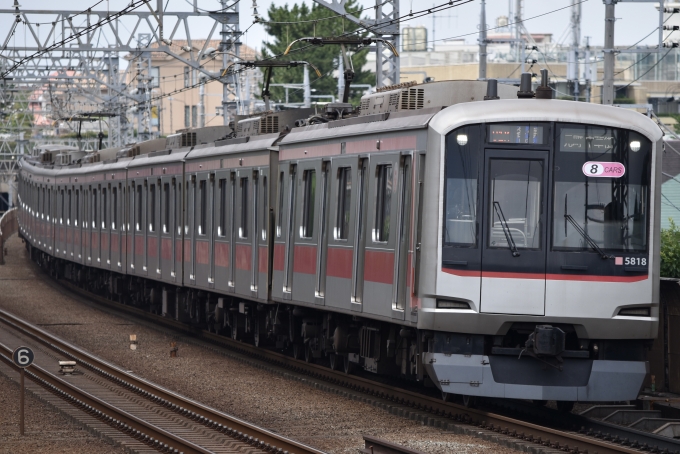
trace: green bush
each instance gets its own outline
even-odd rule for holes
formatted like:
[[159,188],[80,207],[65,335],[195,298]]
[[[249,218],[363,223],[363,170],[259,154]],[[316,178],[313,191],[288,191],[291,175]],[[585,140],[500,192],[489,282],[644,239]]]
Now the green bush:
[[670,221],[670,228],[661,230],[661,248],[660,252],[661,260],[661,265],[660,273],[661,277],[676,278],[680,278],[680,229],[671,218]]

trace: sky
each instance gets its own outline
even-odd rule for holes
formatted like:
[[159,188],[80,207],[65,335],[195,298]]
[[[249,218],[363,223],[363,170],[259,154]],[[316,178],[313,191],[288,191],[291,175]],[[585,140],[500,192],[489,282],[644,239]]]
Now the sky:
[[[570,42],[569,23],[571,0],[524,0],[525,27],[532,33],[553,33],[553,40],[566,43]],[[658,13],[653,3],[617,3],[615,44],[622,47],[633,44],[654,30],[658,24]],[[473,0],[466,4],[446,10],[436,15],[434,26],[435,30],[434,37],[437,41],[463,35],[468,42],[476,42],[481,0]],[[589,36],[591,45],[602,45],[604,40],[604,6],[602,0],[582,0],[582,37]],[[129,4],[131,0],[61,0],[58,4],[62,9],[82,11],[86,6],[95,5],[93,10],[117,11]],[[167,11],[191,10],[191,3],[196,1],[199,8],[213,10],[221,8],[219,0],[161,0],[167,3]],[[487,27],[493,27],[498,16],[508,14],[509,6],[515,0],[487,0]],[[262,25],[256,23],[242,38],[243,43],[258,49],[269,39]],[[400,0],[400,15],[404,16],[411,10],[418,11],[434,5],[444,4],[447,0]],[[240,0],[240,26],[243,31],[253,23],[252,8],[253,0]],[[196,18],[191,30],[192,38],[204,38],[213,23],[212,18]],[[21,0],[21,8],[27,10],[54,10],[54,0]],[[266,12],[271,5],[292,5],[296,1],[270,0],[255,0],[260,15],[266,17]],[[402,22],[402,27],[408,25],[425,25],[429,31],[428,39],[432,40],[432,15]],[[0,34],[3,41],[14,16],[10,14],[0,14]],[[13,40],[18,45],[25,36],[31,36],[21,24]],[[657,33],[653,33],[640,44],[654,45],[657,39]],[[363,7],[372,7],[376,0],[358,0]],[[4,0],[4,9],[13,4],[12,0]],[[311,5],[313,0],[296,0]],[[43,25],[42,31],[46,36],[48,27]],[[373,15],[373,10],[369,9],[365,15]],[[150,4],[155,7],[157,0],[151,0]],[[169,27],[166,21],[166,37]],[[219,39],[219,35],[215,34],[213,39]],[[184,38],[183,33],[176,38]],[[42,16],[42,21],[49,16]]]

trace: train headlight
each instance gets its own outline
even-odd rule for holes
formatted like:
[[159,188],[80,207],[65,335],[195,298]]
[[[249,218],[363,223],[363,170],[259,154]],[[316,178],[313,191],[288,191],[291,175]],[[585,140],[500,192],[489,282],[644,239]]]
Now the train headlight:
[[458,134],[456,138],[457,142],[460,146],[465,146],[468,142],[468,138],[467,134]]
[[469,303],[461,301],[441,300],[437,300],[436,305],[438,309],[470,309]]
[[640,151],[641,145],[640,141],[631,141],[630,144],[630,149],[634,152]]

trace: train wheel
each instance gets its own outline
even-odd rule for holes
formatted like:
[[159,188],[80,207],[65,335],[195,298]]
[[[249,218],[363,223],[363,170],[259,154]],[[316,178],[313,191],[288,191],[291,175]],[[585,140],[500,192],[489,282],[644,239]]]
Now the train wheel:
[[463,405],[468,408],[475,408],[477,405],[477,397],[475,396],[463,395],[462,397],[463,401]]
[[292,349],[292,354],[295,359],[301,359],[303,355],[303,349],[305,348],[304,344],[301,344],[297,342],[293,344]]
[[568,413],[572,411],[574,407],[574,402],[572,401],[557,401],[556,404],[557,404],[557,408],[560,412],[564,413]]
[[353,373],[355,367],[355,363],[351,362],[349,358],[349,355],[345,355],[343,358],[343,370],[345,374],[349,374]]
[[314,358],[312,352],[311,347],[310,345],[306,345],[304,348],[304,356],[305,362],[309,363],[313,363],[314,362]]
[[342,357],[333,353],[332,352],[329,356],[330,369],[335,370],[340,370],[342,365]]

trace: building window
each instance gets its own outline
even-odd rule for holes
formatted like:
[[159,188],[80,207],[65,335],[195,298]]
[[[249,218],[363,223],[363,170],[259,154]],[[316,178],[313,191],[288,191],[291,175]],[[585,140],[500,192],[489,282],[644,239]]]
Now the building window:
[[304,185],[304,191],[303,210],[301,234],[301,238],[312,238],[314,226],[315,190],[316,183],[315,174],[315,170],[306,170],[303,175]]
[[190,83],[190,73],[191,69],[187,66],[185,66],[184,69],[184,88],[188,88],[191,84]]
[[390,217],[391,199],[393,187],[393,170],[391,165],[381,165],[377,167],[377,190],[375,223],[374,236],[374,241],[379,242],[386,242],[389,240],[390,226]]
[[191,123],[190,122],[191,118],[190,117],[191,114],[190,110],[190,106],[185,106],[184,109],[184,122],[185,128],[187,128],[191,127]]
[[194,106],[191,106],[191,115],[192,125],[193,127],[197,127],[198,125],[198,108],[195,104]]
[[151,88],[158,88],[160,85],[160,78],[159,74],[160,72],[160,68],[158,67],[151,67],[150,72],[151,81],[150,84]]

